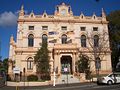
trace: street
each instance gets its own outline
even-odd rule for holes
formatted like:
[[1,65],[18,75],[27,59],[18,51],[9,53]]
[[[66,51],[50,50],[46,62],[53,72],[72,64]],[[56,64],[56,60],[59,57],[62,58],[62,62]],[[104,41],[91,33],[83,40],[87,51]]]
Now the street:
[[112,85],[98,85],[95,83],[84,83],[80,84],[72,84],[64,85],[66,84],[62,85],[56,85],[55,87],[51,86],[40,86],[32,87],[28,86],[30,87],[27,87],[23,88],[25,87],[20,87],[17,89],[15,88],[17,87],[11,87],[3,86],[5,87],[0,87],[0,90],[103,90],[103,89],[106,90],[120,90],[120,84]]

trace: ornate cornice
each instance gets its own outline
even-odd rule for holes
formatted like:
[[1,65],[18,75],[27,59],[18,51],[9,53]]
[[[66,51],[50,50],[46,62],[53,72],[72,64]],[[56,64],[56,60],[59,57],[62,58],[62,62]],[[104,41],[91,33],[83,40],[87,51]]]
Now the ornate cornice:
[[24,19],[18,19],[18,23],[21,22],[56,22],[60,23],[58,22],[69,23],[89,23],[93,24],[91,23],[96,24],[108,24],[108,21],[96,20],[88,20],[84,19],[86,20],[74,19],[69,20],[71,19],[51,19],[47,18],[49,19],[39,18],[26,18]]

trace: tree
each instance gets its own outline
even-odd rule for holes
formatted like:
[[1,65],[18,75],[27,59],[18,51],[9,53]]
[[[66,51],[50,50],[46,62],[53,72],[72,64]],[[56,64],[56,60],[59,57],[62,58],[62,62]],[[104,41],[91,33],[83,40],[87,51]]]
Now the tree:
[[[109,45],[109,37],[107,36],[109,36],[107,31],[105,30],[103,30],[103,32],[98,34],[97,32],[97,35],[94,35],[93,32],[86,35],[86,40],[87,38],[86,42],[87,40],[88,44],[86,47],[87,48],[83,50],[85,51],[81,51],[81,53],[84,53],[89,59],[91,61],[89,62],[94,61],[95,64],[95,68],[96,72],[97,78],[99,78],[99,73],[101,66],[101,62],[106,55],[107,54],[111,53]],[[93,65],[92,67],[91,65],[91,70],[92,68],[93,67],[94,67]],[[86,53],[83,52],[88,52]]]
[[3,63],[1,59],[0,62],[0,71],[3,67]]
[[80,54],[79,59],[76,63],[77,67],[79,73],[85,73],[86,75],[86,79],[90,79],[91,73],[90,69],[90,65],[89,58],[85,55],[81,55]]
[[49,58],[48,54],[49,52],[47,48],[47,43],[45,42],[43,42],[41,48],[39,49],[34,57],[35,63],[37,67],[37,73],[41,76],[39,77],[43,80],[47,80],[50,79],[50,71]]
[[5,58],[3,61],[3,66],[6,72],[8,72],[8,58]]
[[120,54],[120,10],[118,10],[111,12],[107,17],[108,22],[109,20],[109,32],[110,36],[109,34],[110,38],[110,41],[112,53],[112,63],[113,71],[116,71],[116,66],[118,62],[120,56],[119,52]]
[[0,71],[5,71],[7,74],[8,70],[8,58],[6,58],[2,61],[0,61]]

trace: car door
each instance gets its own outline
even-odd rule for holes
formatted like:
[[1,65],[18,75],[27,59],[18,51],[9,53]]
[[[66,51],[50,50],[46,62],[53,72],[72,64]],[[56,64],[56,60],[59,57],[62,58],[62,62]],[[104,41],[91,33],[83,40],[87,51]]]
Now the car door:
[[116,83],[117,81],[116,76],[117,75],[113,74],[112,73],[111,78],[113,81],[113,83]]
[[117,82],[115,83],[120,83],[120,74],[115,74],[115,75]]

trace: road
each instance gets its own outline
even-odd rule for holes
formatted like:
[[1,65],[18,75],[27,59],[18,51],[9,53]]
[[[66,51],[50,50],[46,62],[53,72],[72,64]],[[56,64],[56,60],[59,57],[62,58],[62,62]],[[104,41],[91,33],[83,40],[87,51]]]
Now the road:
[[[112,85],[107,86],[109,85],[98,85],[95,83],[84,83],[82,84],[74,84],[62,85],[58,85],[54,87],[52,86],[44,86],[30,87],[24,87],[26,88],[22,87],[19,87],[18,90],[104,90],[102,89],[107,90],[120,90],[120,84]],[[11,87],[3,86],[5,87],[0,87],[0,90],[16,90],[16,87]]]

